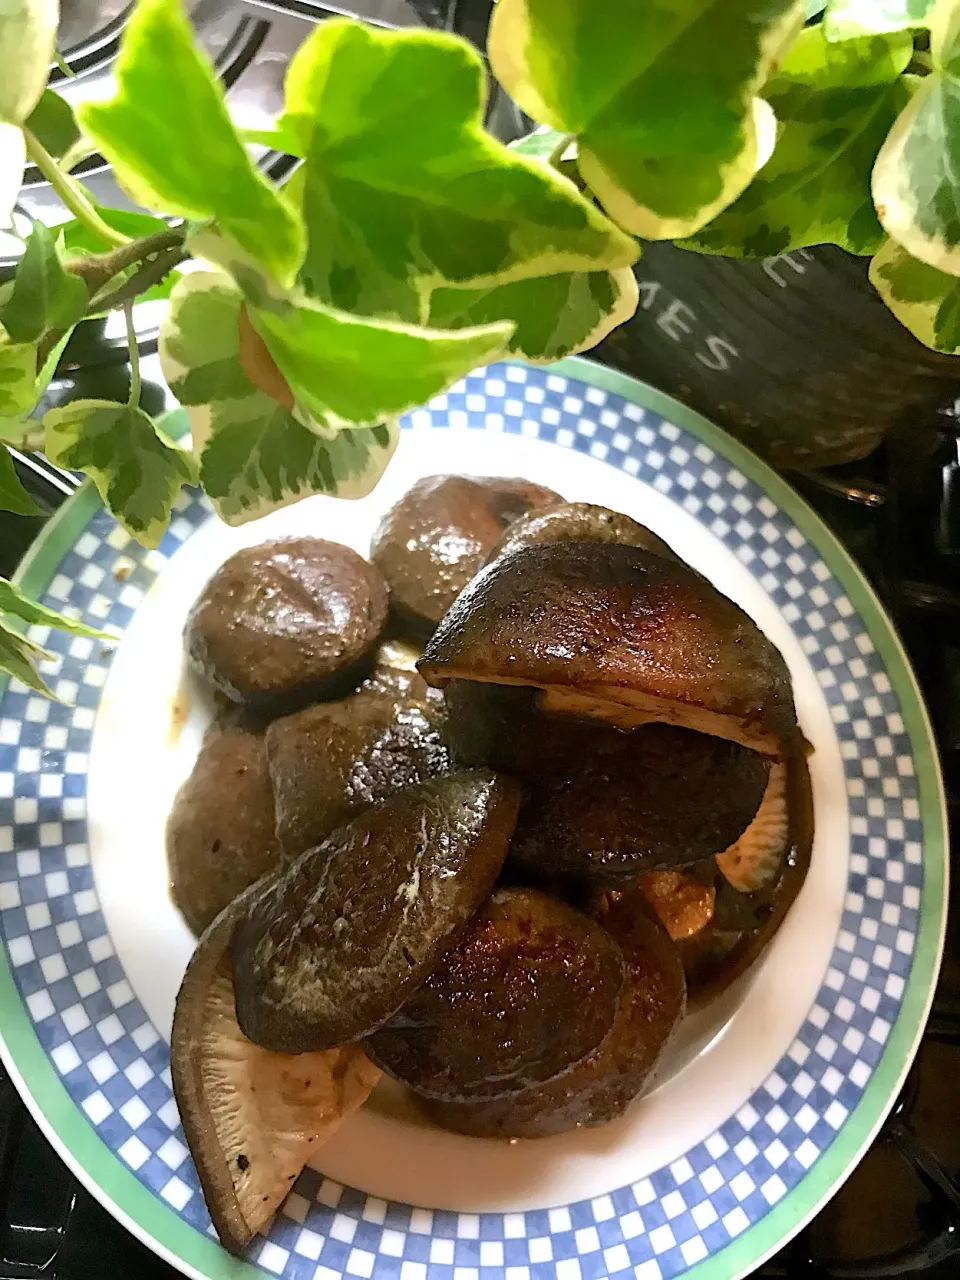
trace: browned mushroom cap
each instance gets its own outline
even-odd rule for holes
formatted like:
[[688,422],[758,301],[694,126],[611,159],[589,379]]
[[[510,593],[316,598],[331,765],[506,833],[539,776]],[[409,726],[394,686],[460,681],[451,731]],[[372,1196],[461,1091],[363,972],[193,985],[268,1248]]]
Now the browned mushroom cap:
[[604,1124],[620,1116],[648,1080],[685,1011],[684,973],[677,951],[660,927],[643,912],[611,905],[600,918],[617,942],[625,959],[626,977],[613,1027],[597,1049],[569,1071],[553,1081],[512,1096],[471,1104],[461,1104],[430,1100],[424,1104],[429,1115],[443,1126],[469,1135],[496,1138],[530,1138],[558,1134],[578,1127]]
[[428,683],[440,688],[453,678],[540,687],[543,710],[594,716],[627,728],[650,721],[674,723],[729,739],[768,754],[780,754],[798,733],[789,674],[781,654],[745,613],[686,565],[639,548],[593,543],[560,543],[519,549],[501,557],[478,574],[459,597],[426,647],[418,668]]
[[768,759],[736,743],[668,725],[649,725],[627,733],[603,727],[586,727],[565,761],[549,764],[528,781],[526,798],[511,848],[511,857],[537,873],[578,878],[614,886],[631,882],[652,869],[690,864],[725,850],[748,825],[760,806],[769,771]]
[[193,770],[177,794],[165,831],[173,900],[193,932],[198,936],[230,901],[280,862],[280,849],[274,832],[274,804],[268,772],[262,731],[249,727],[236,713],[228,713],[215,722],[205,738]]
[[309,1157],[368,1096],[381,1074],[356,1046],[292,1057],[266,1051],[244,1038],[236,1021],[233,990],[227,949],[237,911],[231,906],[205,933],[188,967],[177,998],[170,1053],[172,1081],[183,1128],[214,1225],[225,1247],[239,1255],[280,1206]]
[[531,509],[561,501],[559,494],[530,482],[514,478],[478,478],[452,475],[427,477],[417,482],[386,515],[373,537],[370,556],[389,583],[393,608],[405,622],[424,634],[430,633],[482,564],[485,556],[510,523]]
[[287,538],[246,549],[232,556],[212,577],[190,612],[185,631],[186,650],[194,666],[221,692],[261,713],[276,714],[321,697],[334,696],[356,684],[387,622],[388,604],[387,591],[378,571],[350,548],[315,538]]
[[519,805],[518,784],[485,771],[461,773],[410,788],[366,810],[330,835],[323,845],[302,855],[277,879],[265,882],[238,919],[231,947],[239,1024],[255,1043],[283,1052],[297,1053],[350,1043],[370,1033],[392,1016],[434,968],[491,890],[505,857]]
[[597,729],[596,721],[582,720],[569,716],[546,716],[538,707],[539,690],[528,686],[513,686],[454,679],[445,686],[442,695],[447,706],[442,733],[453,759],[462,766],[485,766],[523,778],[534,775],[564,760],[577,750],[586,730]]
[[532,889],[506,889],[496,893],[470,924],[458,944],[397,1016],[366,1042],[369,1055],[384,1070],[422,1095],[454,1101],[505,1096],[558,1076],[595,1049],[612,1027],[623,982],[623,959],[613,938],[592,920],[564,903]]
[[273,722],[267,733],[267,752],[276,805],[276,832],[287,856],[295,856],[321,843],[335,827],[376,801],[448,771],[448,754],[440,733],[444,707],[441,694],[428,689],[416,672],[394,670],[389,684],[383,679],[342,701],[322,703]]
[[485,563],[489,564],[499,556],[521,547],[560,542],[589,542],[612,543],[638,547],[675,559],[675,554],[669,545],[642,525],[625,515],[600,506],[586,503],[562,503],[557,505],[532,511],[513,522],[487,557]]

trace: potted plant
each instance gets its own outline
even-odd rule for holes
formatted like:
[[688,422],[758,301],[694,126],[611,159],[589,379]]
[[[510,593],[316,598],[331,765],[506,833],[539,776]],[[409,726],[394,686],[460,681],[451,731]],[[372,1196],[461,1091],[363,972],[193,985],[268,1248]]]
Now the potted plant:
[[[321,23],[290,62],[282,115],[267,133],[238,132],[178,0],[139,0],[123,35],[112,100],[82,105],[75,119],[46,83],[57,32],[56,0],[7,0],[0,10],[0,218],[9,219],[27,158],[42,172],[65,205],[63,225],[25,227],[23,258],[0,296],[0,439],[40,444],[55,462],[90,476],[118,521],[147,546],[159,541],[180,485],[200,482],[222,518],[237,524],[318,491],[356,497],[374,486],[396,444],[399,416],[477,366],[505,355],[546,362],[598,344],[646,302],[633,270],[642,241],[671,240],[702,253],[769,254],[772,233],[783,253],[827,240],[874,256],[870,274],[888,305],[923,341],[951,352],[960,342],[951,319],[960,229],[950,218],[953,168],[949,137],[933,139],[929,121],[949,91],[959,0],[942,0],[929,15],[920,0],[835,1],[823,27],[804,29],[805,0],[684,0],[659,8],[640,0],[601,7],[583,0],[498,0],[488,48],[496,77],[541,129],[511,150],[483,131],[484,66],[470,46],[453,36],[427,31],[378,32],[346,19]],[[126,315],[132,372],[128,397],[76,401],[33,415],[75,325],[112,309]],[[142,402],[132,304],[157,295],[170,298],[159,341],[163,374],[190,416],[191,446],[170,439]],[[0,580],[0,668],[43,689],[24,624],[76,626]],[[72,169],[91,150],[100,151],[144,214],[99,208]],[[303,161],[280,189],[249,158],[250,143],[265,143]],[[25,513],[31,507],[6,450],[0,448],[0,506]],[[708,341],[705,350],[717,362],[725,349]]]

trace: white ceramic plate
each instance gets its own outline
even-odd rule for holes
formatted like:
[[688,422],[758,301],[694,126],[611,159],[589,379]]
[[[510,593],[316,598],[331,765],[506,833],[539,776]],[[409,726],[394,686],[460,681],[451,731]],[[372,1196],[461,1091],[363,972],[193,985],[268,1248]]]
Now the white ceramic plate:
[[547,371],[502,364],[477,373],[410,419],[394,463],[373,496],[353,504],[318,497],[236,531],[219,524],[199,497],[186,494],[159,553],[144,553],[131,544],[86,489],[49,526],[22,571],[28,585],[122,636],[115,655],[88,641],[41,635],[59,650],[49,676],[70,706],[49,705],[13,683],[0,700],[0,914],[5,947],[0,976],[5,1059],[45,1130],[81,1177],[130,1228],[187,1273],[217,1278],[238,1268],[214,1243],[170,1090],[167,1046],[175,994],[193,942],[168,897],[162,829],[176,789],[191,768],[210,707],[183,669],[180,635],[187,610],[211,572],[236,548],[280,534],[309,531],[365,551],[381,513],[420,475],[447,471],[529,477],[574,499],[603,503],[645,522],[756,619],[788,659],[803,731],[811,742],[816,833],[810,875],[785,924],[756,968],[713,1005],[685,1022],[659,1086],[613,1125],[552,1139],[510,1145],[458,1137],[423,1124],[395,1088],[385,1085],[321,1152],[249,1259],[283,1277],[425,1280],[571,1280],[621,1274],[652,1280],[688,1273],[721,1280],[744,1274],[787,1239],[848,1174],[884,1116],[912,1057],[929,1006],[942,942],[946,875],[941,788],[927,720],[898,642],[862,577],[813,513],[764,465],[704,420],[628,378],[575,359]]

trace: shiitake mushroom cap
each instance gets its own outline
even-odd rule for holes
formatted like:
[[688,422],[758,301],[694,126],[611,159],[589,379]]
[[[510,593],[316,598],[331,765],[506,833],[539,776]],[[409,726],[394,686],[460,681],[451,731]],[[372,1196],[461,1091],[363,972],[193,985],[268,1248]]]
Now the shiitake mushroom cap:
[[512,523],[497,544],[488,554],[485,563],[489,564],[498,557],[521,547],[562,542],[588,542],[611,543],[640,547],[655,553],[676,559],[675,553],[668,544],[644,526],[625,514],[597,505],[586,503],[561,503],[553,506],[532,510]]
[[428,1115],[443,1127],[468,1135],[493,1138],[535,1138],[563,1133],[577,1127],[602,1125],[619,1117],[648,1082],[685,1011],[685,980],[678,951],[662,929],[643,909],[624,908],[615,903],[605,906],[599,920],[619,944],[625,963],[625,981],[614,1024],[600,1045],[577,1065],[553,1081],[511,1096],[470,1103],[454,1103],[432,1099],[423,1104]]
[[500,889],[483,907],[433,973],[393,1019],[365,1042],[368,1054],[382,1069],[421,1095],[453,1101],[501,1097],[547,1081],[570,1069],[598,1046],[614,1024],[623,980],[623,958],[613,938],[593,920],[562,902],[531,888]]
[[651,721],[672,723],[723,737],[771,755],[781,755],[798,735],[789,673],[781,654],[746,614],[685,564],[640,548],[585,542],[523,547],[504,555],[483,569],[459,596],[428,643],[418,668],[428,683],[440,688],[453,678],[538,687],[543,710],[590,715],[627,728]]
[[280,875],[263,883],[238,918],[231,945],[238,1021],[246,1036],[264,1047],[291,1054],[335,1047],[368,1035],[394,1014],[434,969],[491,890],[505,858],[519,806],[519,787],[514,781],[480,770],[459,773],[409,788],[369,808],[332,833],[319,848],[305,852]]
[[731,741],[664,724],[650,724],[628,732],[586,725],[564,759],[551,761],[526,780],[525,797],[509,856],[540,875],[568,877],[613,886],[628,884],[651,870],[694,863],[727,849],[748,826],[760,806],[770,769],[768,758]]
[[384,679],[343,700],[318,704],[273,722],[266,733],[267,755],[275,799],[277,835],[287,856],[293,857],[321,843],[334,828],[371,804],[406,788],[448,771],[448,753],[440,733],[444,709],[441,696],[426,687],[416,672],[393,671],[389,685]]
[[561,501],[557,493],[524,479],[440,475],[421,478],[386,514],[373,537],[370,556],[389,584],[392,606],[400,618],[420,634],[429,634],[482,564],[485,556],[512,522],[533,508]]
[[263,732],[234,711],[221,713],[207,732],[191,774],[178,791],[166,825],[166,845],[173,900],[192,931],[199,936],[226,905],[250,885],[280,864],[281,853],[274,829],[274,801],[267,765]]
[[281,714],[318,698],[336,696],[354,686],[364,673],[389,616],[387,589],[379,572],[353,550],[340,544],[314,538],[296,537],[276,540],[243,550],[230,557],[212,577],[191,609],[185,628],[185,645],[190,662],[217,690],[261,715]]

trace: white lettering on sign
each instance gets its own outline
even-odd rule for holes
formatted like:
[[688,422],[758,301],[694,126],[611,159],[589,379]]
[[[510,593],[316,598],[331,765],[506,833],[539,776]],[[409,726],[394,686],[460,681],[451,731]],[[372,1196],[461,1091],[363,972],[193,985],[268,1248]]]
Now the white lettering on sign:
[[[667,293],[661,282],[652,280],[638,280],[640,299],[639,311],[657,313],[652,317],[657,327],[674,342],[685,343],[689,338],[698,336],[697,331],[701,327],[696,311],[681,300]],[[707,334],[702,337],[702,345],[692,353],[698,361],[708,369],[718,372],[728,371],[732,363],[741,357],[737,347],[726,338],[715,334]],[[658,299],[662,305],[657,309]]]
[[792,253],[786,253],[765,259],[762,264],[763,269],[770,279],[783,288],[787,288],[788,282],[776,269],[778,264],[788,266],[798,275],[803,275],[807,272],[805,266],[796,260],[799,256],[809,262],[814,260],[813,256],[807,249],[800,249]]
[[693,334],[694,330],[687,320],[696,320],[696,314],[691,308],[678,299],[674,298],[667,308],[656,318],[656,323],[660,329],[675,341],[681,342],[685,335]]
[[697,359],[708,368],[721,372],[729,370],[731,359],[739,359],[739,351],[728,341],[716,335],[710,335],[705,339],[705,344],[709,352],[709,356],[705,355],[699,351],[695,353]]

